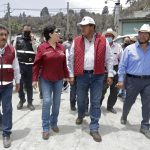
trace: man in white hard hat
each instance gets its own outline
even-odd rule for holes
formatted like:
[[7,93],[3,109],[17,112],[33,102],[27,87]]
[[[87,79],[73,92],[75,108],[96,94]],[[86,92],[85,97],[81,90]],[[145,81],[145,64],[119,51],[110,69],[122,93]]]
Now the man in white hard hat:
[[[120,44],[114,42],[113,40],[116,38],[117,34],[117,33],[110,28],[108,28],[107,31],[106,31],[103,33],[106,38],[108,41],[110,46],[113,53],[113,64],[114,72],[113,83],[110,87],[110,93],[108,97],[107,104],[107,110],[112,113],[116,114],[118,112],[113,108],[117,100],[118,90],[116,86],[116,85],[118,81],[118,76],[117,74],[118,70],[118,66],[123,50]],[[101,106],[103,101],[108,88],[109,88],[109,86],[106,81],[107,81],[107,71],[105,74],[103,90],[101,101]]]
[[88,94],[89,89],[90,91],[90,116],[91,120],[90,127],[90,134],[96,142],[101,142],[101,137],[98,131],[99,125],[99,119],[101,114],[100,105],[100,101],[102,93],[105,68],[105,64],[106,64],[108,72],[108,77],[107,81],[110,86],[112,84],[113,70],[113,63],[112,65],[113,58],[113,54],[107,41],[105,37],[100,34],[95,32],[95,22],[92,18],[87,16],[83,18],[81,22],[78,25],[80,26],[82,35],[75,38],[73,42],[72,46],[70,50],[69,62],[70,78],[70,83],[73,84],[74,82],[74,77],[76,77],[77,87],[77,95],[78,113],[78,117],[76,121],[77,126],[78,125],[82,124],[85,113],[86,98]]
[[[118,70],[119,77],[119,81],[117,85],[119,89],[120,87],[122,90],[125,86],[126,92],[126,98],[124,103],[122,116],[121,119],[121,124],[126,124],[127,122],[127,117],[130,111],[132,106],[135,102],[138,95],[139,94],[141,95],[142,109],[142,116],[141,127],[140,132],[144,134],[146,137],[150,139],[150,129],[149,131],[150,126],[149,122],[150,116],[150,41],[149,43],[150,37],[150,25],[148,24],[144,24],[138,31],[138,40],[136,43],[129,46],[124,50],[119,67],[119,72]],[[124,80],[124,78],[125,73],[126,74],[126,78]],[[125,80],[125,84],[124,86],[124,82]]]

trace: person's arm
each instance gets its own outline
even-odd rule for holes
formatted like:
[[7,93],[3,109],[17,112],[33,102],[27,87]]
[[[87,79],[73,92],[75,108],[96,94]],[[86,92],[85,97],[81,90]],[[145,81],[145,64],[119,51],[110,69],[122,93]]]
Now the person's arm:
[[106,41],[106,49],[105,62],[108,74],[108,77],[111,77],[109,78],[114,77],[113,68],[113,51],[112,51],[110,46],[107,40]]
[[123,82],[124,80],[124,76],[126,73],[126,69],[128,61],[128,49],[127,50],[126,48],[122,54],[121,59],[119,65],[118,73],[119,79],[118,78],[119,82]]
[[71,78],[74,77],[74,42],[73,40],[72,46],[71,46],[68,58],[68,65],[69,75]]
[[118,54],[119,52],[118,57],[119,62],[121,59],[121,57],[123,53],[123,49],[121,45],[119,45],[119,50]]
[[16,92],[18,92],[20,88],[19,83],[20,85],[21,74],[20,73],[20,69],[17,56],[16,57],[16,53],[15,52],[15,57],[13,61],[12,67],[14,71],[14,77],[16,85]]
[[37,49],[39,45],[39,43],[35,40],[37,39],[32,39],[32,47],[35,53],[37,53]]
[[33,81],[37,82],[38,80],[41,67],[42,51],[41,47],[38,47],[38,49],[37,53],[35,57],[35,60],[33,66],[33,72],[32,73],[33,77]]
[[16,49],[16,48],[17,36],[14,40],[13,45],[14,48]]
[[63,67],[65,75],[65,79],[66,77],[68,80],[69,76],[69,73],[67,65],[66,58],[65,59],[63,63]]

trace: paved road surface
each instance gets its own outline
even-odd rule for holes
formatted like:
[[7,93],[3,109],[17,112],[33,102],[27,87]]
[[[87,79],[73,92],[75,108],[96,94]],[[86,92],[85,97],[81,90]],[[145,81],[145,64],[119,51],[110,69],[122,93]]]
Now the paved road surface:
[[[13,94],[13,109],[14,107],[13,114],[13,132],[12,137],[13,141],[10,150],[142,150],[150,150],[150,140],[146,139],[145,136],[140,133],[139,132],[141,117],[141,104],[140,99],[137,99],[136,103],[133,108],[130,114],[129,119],[130,123],[126,126],[120,125],[120,119],[122,108],[122,103],[119,99],[115,107],[118,112],[116,115],[106,112],[106,99],[102,108],[102,114],[100,122],[100,132],[102,136],[103,142],[99,143],[94,142],[92,138],[89,134],[89,127],[88,129],[89,118],[85,118],[83,125],[79,126],[75,126],[75,120],[77,116],[76,112],[71,112],[69,108],[69,94],[65,92],[62,96],[61,106],[59,119],[59,123],[60,133],[56,134],[52,132],[49,140],[47,141],[42,140],[41,131],[42,133],[41,126],[41,102],[39,98],[39,93],[34,91],[34,102],[36,110],[32,112],[26,108],[26,103],[23,110],[19,111],[15,108],[19,100],[17,94]],[[0,150],[3,150],[2,138],[0,135]]]

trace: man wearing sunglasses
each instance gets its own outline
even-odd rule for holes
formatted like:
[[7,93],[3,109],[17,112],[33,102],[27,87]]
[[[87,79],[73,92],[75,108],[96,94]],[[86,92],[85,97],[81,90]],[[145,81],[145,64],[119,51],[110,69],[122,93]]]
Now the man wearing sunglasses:
[[26,101],[25,93],[24,90],[26,90],[27,94],[27,100],[28,104],[27,106],[29,110],[33,111],[35,108],[33,105],[33,97],[32,80],[32,67],[34,62],[35,54],[37,49],[36,42],[32,34],[32,28],[30,25],[26,24],[23,27],[23,31],[22,35],[17,37],[13,44],[16,49],[19,63],[20,67],[21,75],[20,87],[19,96],[20,100],[17,106],[18,111],[19,110],[23,108],[23,105]]

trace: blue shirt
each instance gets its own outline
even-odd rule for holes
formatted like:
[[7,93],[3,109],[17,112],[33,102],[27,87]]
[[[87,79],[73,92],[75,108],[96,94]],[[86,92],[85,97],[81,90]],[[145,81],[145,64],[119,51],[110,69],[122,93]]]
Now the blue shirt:
[[128,46],[124,51],[122,55],[121,60],[119,66],[118,74],[119,76],[119,80],[121,83],[124,79],[124,75],[128,73],[129,74],[142,76],[143,75],[150,75],[150,42],[147,47],[147,51],[145,53],[144,51],[141,47],[139,43],[140,42],[135,42],[137,43]]

